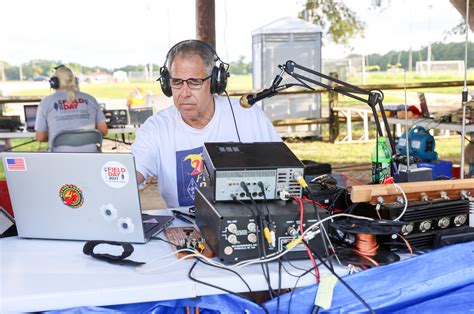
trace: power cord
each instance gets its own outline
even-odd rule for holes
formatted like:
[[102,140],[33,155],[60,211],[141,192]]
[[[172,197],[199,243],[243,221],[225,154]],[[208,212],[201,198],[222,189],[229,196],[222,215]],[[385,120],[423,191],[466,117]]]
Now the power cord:
[[236,133],[240,144],[242,142],[240,136],[236,121],[235,115],[230,98],[227,91],[225,89],[224,91],[228,100],[229,105],[232,113],[234,124],[236,131]]
[[[322,242],[326,253],[328,257],[331,256],[328,247],[326,240],[330,241],[329,238],[328,234],[324,225],[322,223],[320,227],[322,231],[321,234]],[[310,197],[311,201],[312,204],[317,217],[318,221],[321,221],[321,217],[320,217],[318,208],[316,206],[315,202],[315,198],[311,190],[307,187],[306,188],[307,192]],[[329,259],[329,263],[331,267],[332,268],[333,268],[332,261],[333,260]],[[332,248],[332,243],[331,246]]]
[[[198,259],[197,258],[191,267],[188,272],[188,278],[197,283],[199,283],[225,292],[232,295],[246,299],[249,301],[253,302],[252,300],[244,296],[224,288],[208,283],[202,281],[192,276],[192,272],[197,264],[200,260]],[[269,313],[267,309],[263,305],[257,304],[265,313]]]
[[[260,234],[260,241],[261,245],[257,243],[259,251],[260,259],[267,255],[265,247],[264,228],[262,220],[262,215],[259,208],[251,194],[245,182],[241,181],[240,185],[246,194],[250,199],[256,210],[258,214],[256,218],[259,225],[261,231]],[[261,268],[262,266],[262,271],[267,282],[269,290],[270,298],[273,298],[275,295],[274,291],[271,285],[270,276],[270,272],[267,263],[262,263]]]
[[344,285],[365,307],[370,311],[368,312],[375,314],[375,312],[370,306],[353,288],[348,285],[346,281],[341,278],[333,269],[333,268],[329,266],[319,254],[308,245],[307,241],[303,240],[302,242],[308,247],[316,258],[320,260],[323,265]]

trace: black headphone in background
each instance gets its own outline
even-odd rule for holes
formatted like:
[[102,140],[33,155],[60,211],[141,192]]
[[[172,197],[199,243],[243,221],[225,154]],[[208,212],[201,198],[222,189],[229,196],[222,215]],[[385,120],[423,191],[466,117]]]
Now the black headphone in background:
[[224,92],[226,88],[227,84],[227,79],[230,75],[228,71],[229,65],[221,60],[214,49],[207,43],[203,41],[197,40],[186,40],[178,43],[173,46],[167,53],[164,65],[160,69],[160,76],[157,81],[160,81],[161,88],[165,96],[172,97],[172,89],[170,83],[170,73],[167,67],[167,64],[170,53],[177,47],[180,45],[192,42],[195,42],[205,47],[208,51],[212,52],[214,58],[214,62],[219,62],[219,66],[215,65],[212,70],[211,77],[210,90],[211,94],[220,94]]
[[[50,86],[51,89],[55,89],[56,90],[60,88],[60,82],[58,77],[53,75],[49,80]],[[63,64],[62,64],[55,67],[54,68],[55,71],[64,66]]]

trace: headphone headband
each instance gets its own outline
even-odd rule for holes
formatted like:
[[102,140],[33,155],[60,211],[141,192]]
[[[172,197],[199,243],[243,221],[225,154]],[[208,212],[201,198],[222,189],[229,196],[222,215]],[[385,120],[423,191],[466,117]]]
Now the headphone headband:
[[[160,69],[160,75],[159,79],[162,91],[166,96],[171,97],[172,95],[172,91],[170,83],[170,77],[171,77],[169,69],[167,68],[170,55],[178,46],[189,44],[196,43],[204,47],[213,54],[213,58],[214,66],[212,70],[211,76],[211,80],[210,89],[212,94],[216,93],[220,94],[224,92],[227,84],[227,78],[230,76],[228,71],[229,65],[221,60],[212,46],[205,42],[200,40],[184,40],[172,46],[166,55],[166,58],[164,64]],[[215,64],[219,62],[218,66]]]
[[184,40],[175,44],[168,50],[165,61],[164,66],[168,66],[167,61],[168,63],[169,56],[174,49],[179,46],[182,45],[189,43],[194,43],[192,42],[198,43],[206,48],[213,53],[214,58],[214,62],[221,61],[219,62],[225,63],[218,57],[217,53],[213,47],[208,43],[204,41],[193,39],[187,39],[189,40]]

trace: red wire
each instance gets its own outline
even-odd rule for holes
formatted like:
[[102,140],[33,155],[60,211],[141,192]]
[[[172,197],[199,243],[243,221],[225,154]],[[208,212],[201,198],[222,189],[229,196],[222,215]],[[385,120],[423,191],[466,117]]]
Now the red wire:
[[[304,200],[308,202],[310,202],[314,203],[320,207],[325,209],[329,206],[324,205],[320,203],[309,199],[305,196],[304,195],[303,200]],[[332,212],[336,213],[340,213],[344,212],[344,210],[333,208]]]
[[341,173],[341,176],[345,177],[346,179],[359,185],[364,185],[364,184],[357,180],[350,177],[345,174]]
[[341,177],[340,175],[341,180],[343,183],[345,188],[349,187],[347,186],[347,182],[345,180],[345,176],[347,179],[347,176],[346,175],[341,173]]
[[[298,197],[293,197],[298,203],[299,204],[300,216],[300,222],[299,224],[300,234],[303,234],[304,230],[303,229],[304,207],[302,199]],[[305,245],[306,250],[315,270],[316,283],[319,283],[319,271],[317,265],[311,252],[309,248]]]
[[326,206],[318,202],[314,201],[310,199],[305,196],[304,195],[303,200],[304,200],[308,202],[312,202],[321,207],[322,208],[326,208],[329,206]]

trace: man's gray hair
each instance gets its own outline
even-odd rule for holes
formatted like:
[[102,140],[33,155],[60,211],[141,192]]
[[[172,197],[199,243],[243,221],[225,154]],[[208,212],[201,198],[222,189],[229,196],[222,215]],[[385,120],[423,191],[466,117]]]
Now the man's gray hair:
[[187,40],[177,45],[170,50],[168,54],[168,63],[167,67],[171,70],[171,66],[175,58],[178,56],[188,57],[196,55],[200,56],[206,66],[206,71],[208,75],[212,75],[212,70],[215,65],[216,59],[216,55],[214,51],[206,44],[202,42],[195,40]]

